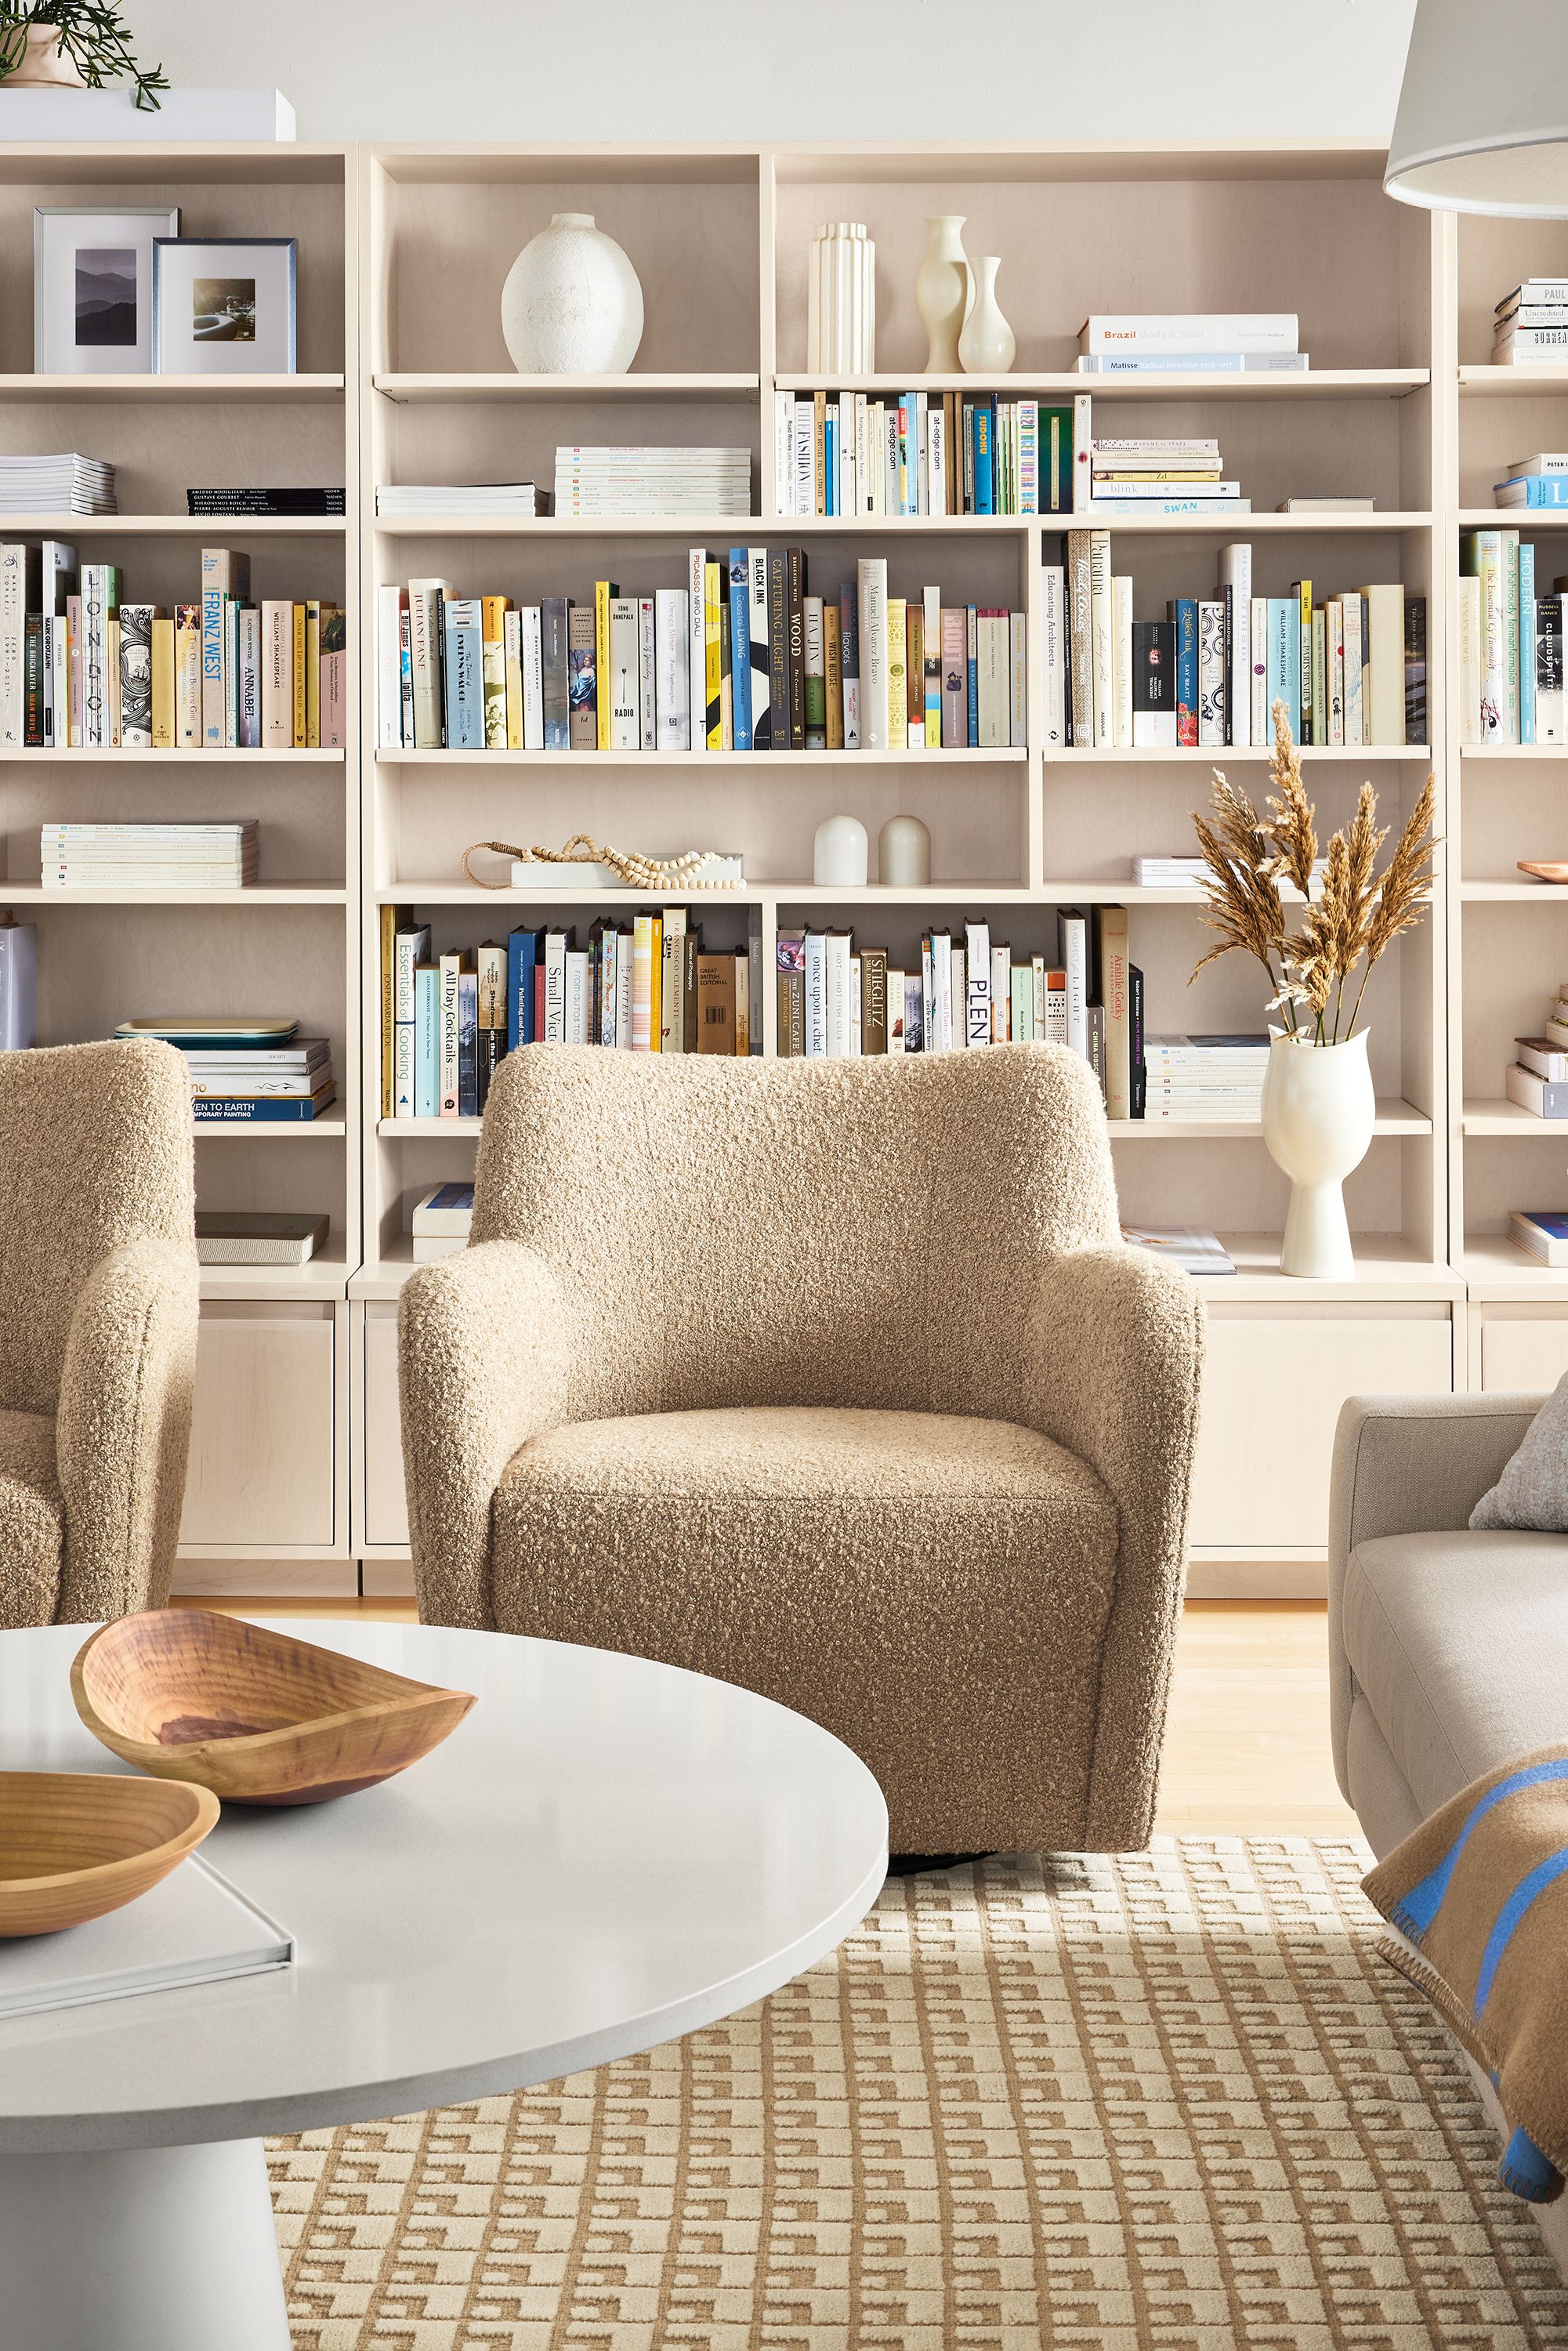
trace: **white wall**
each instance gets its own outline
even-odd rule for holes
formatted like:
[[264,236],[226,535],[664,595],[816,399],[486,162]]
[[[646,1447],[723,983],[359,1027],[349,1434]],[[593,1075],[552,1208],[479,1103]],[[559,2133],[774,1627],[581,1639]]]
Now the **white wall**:
[[295,104],[300,139],[667,141],[797,139],[891,141],[1040,138],[1387,134],[1392,127],[1415,0],[128,0],[141,59],[161,58],[172,81],[186,86],[277,86]]

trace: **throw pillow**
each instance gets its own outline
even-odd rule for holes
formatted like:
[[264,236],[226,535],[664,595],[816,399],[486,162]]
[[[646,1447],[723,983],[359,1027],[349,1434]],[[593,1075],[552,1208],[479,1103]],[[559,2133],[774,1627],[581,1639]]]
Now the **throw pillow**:
[[1526,1435],[1497,1482],[1476,1506],[1468,1523],[1472,1530],[1520,1529],[1568,1533],[1568,1377],[1566,1374],[1533,1420]]

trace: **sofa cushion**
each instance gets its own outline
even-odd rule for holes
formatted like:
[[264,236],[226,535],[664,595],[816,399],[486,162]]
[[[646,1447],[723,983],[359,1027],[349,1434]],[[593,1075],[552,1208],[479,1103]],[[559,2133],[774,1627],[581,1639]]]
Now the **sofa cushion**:
[[[956,1416],[785,1405],[640,1416],[562,1426],[524,1446],[503,1473],[493,1504],[493,1605],[498,1628],[644,1655],[733,1680],[806,1713],[852,1743],[884,1785],[896,1850],[1004,1844],[1030,1820],[1059,1820],[1061,1844],[1081,1834],[1096,1719],[1100,1648],[1112,1597],[1120,1532],[1115,1507],[1092,1468],[1054,1442],[1011,1423]],[[967,1799],[963,1758],[987,1801]]]
[[0,1409],[0,1628],[12,1629],[51,1624],[57,1609],[63,1547],[63,1512],[56,1463],[56,1425],[51,1416]]
[[1566,1374],[1531,1420],[1522,1440],[1496,1481],[1472,1510],[1468,1525],[1474,1531],[1512,1529],[1560,1533],[1568,1532],[1568,1377]]
[[1362,1543],[1349,1556],[1343,1598],[1344,1646],[1354,1678],[1371,1706],[1384,1741],[1426,1815],[1466,1784],[1521,1752],[1562,1738],[1568,1728],[1568,1537],[1539,1532],[1461,1531],[1396,1535]]

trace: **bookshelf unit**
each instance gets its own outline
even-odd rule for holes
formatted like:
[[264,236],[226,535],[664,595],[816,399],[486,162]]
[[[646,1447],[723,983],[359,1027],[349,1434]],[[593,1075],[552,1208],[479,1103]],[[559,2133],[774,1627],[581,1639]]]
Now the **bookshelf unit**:
[[[344,752],[21,751],[0,763],[0,903],[38,925],[40,1043],[106,1036],[122,1017],[169,1012],[287,1011],[331,1041],[340,1099],[315,1125],[199,1130],[195,1146],[198,1199],[204,1207],[304,1207],[331,1214],[329,1246],[306,1267],[204,1269],[195,1423],[177,1581],[354,1587],[348,1510],[348,1275],[361,1259],[358,1112],[360,875],[357,742]],[[5,538],[64,538],[87,559],[121,563],[129,593],[172,607],[199,596],[199,547],[215,542],[248,549],[256,595],[322,594],[344,604],[358,639],[353,390],[357,382],[357,179],[347,147],[133,145],[0,148],[0,208],[9,269],[0,322],[0,443],[10,455],[79,448],[115,463],[120,514],[111,517],[0,517]],[[178,202],[186,235],[296,236],[300,374],[261,378],[32,374],[33,205],[107,206]],[[246,890],[44,892],[39,883],[38,827],[45,819],[193,820],[214,814],[259,820],[260,883]],[[350,514],[335,520],[193,520],[184,512],[188,485],[346,483]]]

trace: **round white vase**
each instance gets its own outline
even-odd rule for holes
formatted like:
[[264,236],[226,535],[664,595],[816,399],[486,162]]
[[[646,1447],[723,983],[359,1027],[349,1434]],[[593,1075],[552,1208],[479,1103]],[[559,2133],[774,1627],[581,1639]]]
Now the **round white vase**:
[[1368,1031],[1362,1030],[1338,1045],[1314,1046],[1275,1032],[1264,1081],[1261,1109],[1263,1137],[1271,1156],[1292,1184],[1281,1258],[1281,1272],[1308,1278],[1345,1280],[1354,1274],[1354,1259],[1343,1195],[1343,1181],[1364,1159],[1374,1134],[1375,1105],[1367,1053]]
[[925,371],[928,373],[951,373],[959,371],[958,344],[969,293],[969,273],[961,236],[966,216],[928,216],[929,242],[914,286],[917,311],[928,332],[929,347]]
[[999,256],[982,256],[968,265],[974,288],[973,299],[957,341],[960,360],[964,372],[970,374],[1004,374],[1011,369],[1016,354],[1016,337],[997,303],[996,280],[999,266]]
[[626,254],[612,238],[598,229],[591,214],[561,212],[521,250],[509,271],[502,291],[502,331],[514,366],[521,373],[617,374],[627,371],[639,346],[643,329],[643,299],[639,279]]
[[930,833],[923,820],[909,814],[898,814],[885,820],[879,832],[879,885],[908,888],[926,886],[930,880]]
[[817,827],[814,836],[813,882],[816,885],[832,887],[862,887],[868,882],[869,841],[865,826],[858,820],[846,814],[829,818]]

